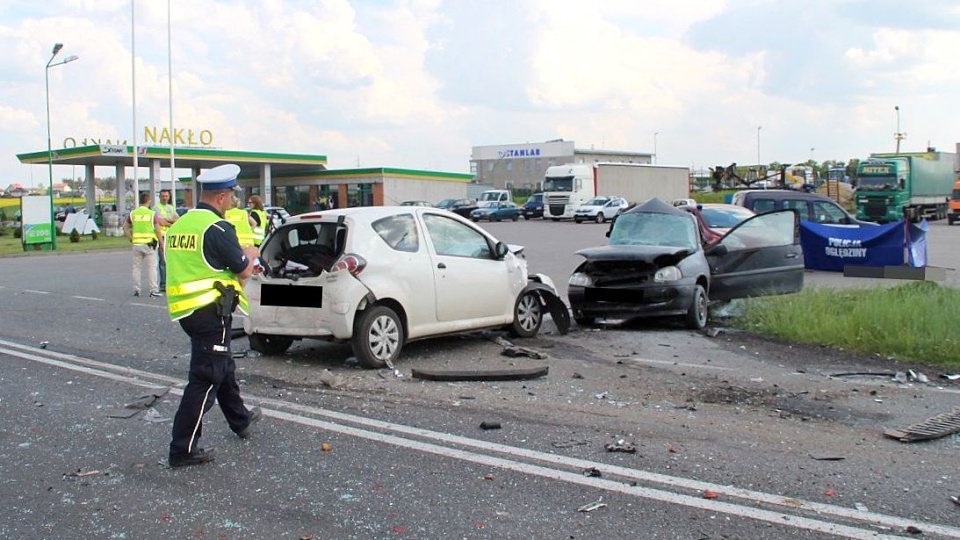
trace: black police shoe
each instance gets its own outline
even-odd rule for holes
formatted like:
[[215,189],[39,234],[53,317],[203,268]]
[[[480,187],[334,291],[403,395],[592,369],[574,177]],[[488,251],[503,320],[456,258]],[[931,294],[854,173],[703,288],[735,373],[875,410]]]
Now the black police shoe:
[[240,430],[235,433],[242,439],[248,438],[251,434],[252,428],[255,423],[260,420],[262,415],[262,411],[260,407],[254,407],[248,411],[250,417],[249,422],[246,427]]
[[179,455],[170,454],[169,459],[169,463],[170,467],[175,468],[205,464],[203,463],[212,462],[215,458],[215,453],[213,449],[205,450],[201,448],[196,448],[191,454]]

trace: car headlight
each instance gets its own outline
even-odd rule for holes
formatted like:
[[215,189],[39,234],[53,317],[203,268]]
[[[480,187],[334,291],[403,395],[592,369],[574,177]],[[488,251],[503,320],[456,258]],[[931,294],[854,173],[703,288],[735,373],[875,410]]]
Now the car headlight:
[[655,273],[654,282],[659,283],[675,281],[682,279],[682,274],[679,268],[675,266],[669,266],[660,269]]
[[568,285],[572,286],[589,287],[593,285],[592,279],[589,275],[582,273],[577,272],[571,275],[568,281]]

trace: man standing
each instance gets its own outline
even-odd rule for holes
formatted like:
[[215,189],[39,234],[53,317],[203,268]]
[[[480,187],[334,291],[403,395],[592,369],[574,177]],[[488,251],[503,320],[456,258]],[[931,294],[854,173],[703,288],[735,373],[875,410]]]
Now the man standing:
[[157,272],[157,249],[162,237],[156,213],[150,209],[151,195],[147,192],[142,192],[139,197],[140,205],[129,214],[123,224],[124,236],[133,243],[133,260],[132,271],[134,296],[140,296],[141,290],[142,273],[141,266],[146,263],[151,298],[162,296],[159,290]]
[[238,307],[246,314],[248,304],[241,284],[258,269],[255,264],[260,252],[253,246],[241,248],[234,227],[223,219],[223,215],[233,204],[233,192],[240,169],[236,164],[217,166],[201,174],[197,180],[201,191],[198,205],[172,225],[167,233],[168,295],[168,309],[171,320],[178,321],[191,341],[191,355],[189,376],[173,425],[169,454],[170,467],[198,465],[215,459],[212,449],[205,450],[199,446],[203,416],[217,401],[231,429],[241,438],[248,438],[254,423],[260,419],[261,411],[259,406],[249,410],[245,407],[235,375],[236,366],[231,353],[232,312]]
[[158,263],[159,291],[164,293],[166,284],[165,246],[164,241],[165,235],[168,229],[179,217],[174,206],[171,202],[171,192],[168,190],[161,190],[159,194],[160,202],[156,205],[155,210],[157,214],[160,227],[160,244],[158,254]]

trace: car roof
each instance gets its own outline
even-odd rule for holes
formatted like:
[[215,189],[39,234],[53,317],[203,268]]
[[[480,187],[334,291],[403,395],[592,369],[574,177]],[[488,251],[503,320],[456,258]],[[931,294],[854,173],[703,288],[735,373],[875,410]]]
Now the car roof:
[[353,207],[327,210],[313,211],[293,216],[287,219],[287,225],[309,222],[327,222],[336,221],[342,216],[346,219],[359,223],[370,223],[382,218],[400,214],[421,213],[431,213],[454,217],[462,221],[469,222],[456,214],[445,210],[433,207],[411,206],[372,206],[370,207]]
[[811,200],[828,200],[834,202],[834,200],[822,194],[794,190],[772,189],[768,190],[760,189],[755,190],[742,190],[735,195],[741,195],[745,198],[758,199],[773,199],[777,200],[788,199]]

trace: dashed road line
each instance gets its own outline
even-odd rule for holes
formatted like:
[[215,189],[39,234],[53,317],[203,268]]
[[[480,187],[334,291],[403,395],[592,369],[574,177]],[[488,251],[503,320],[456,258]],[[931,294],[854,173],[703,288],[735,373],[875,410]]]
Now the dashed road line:
[[39,294],[50,294],[50,292],[48,291],[43,291],[27,289],[22,290],[24,293]]
[[82,296],[76,295],[74,295],[70,297],[72,298],[84,300],[97,301],[103,302],[106,299],[91,297]]

